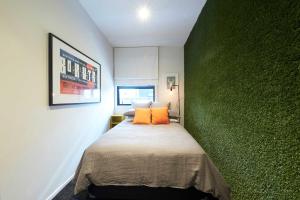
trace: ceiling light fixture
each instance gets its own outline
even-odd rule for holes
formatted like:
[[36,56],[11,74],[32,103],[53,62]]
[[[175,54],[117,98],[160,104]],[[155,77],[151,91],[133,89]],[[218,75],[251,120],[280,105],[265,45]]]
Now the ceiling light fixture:
[[139,8],[137,13],[140,20],[143,21],[147,21],[149,19],[150,15],[150,11],[148,7],[144,6],[143,6]]

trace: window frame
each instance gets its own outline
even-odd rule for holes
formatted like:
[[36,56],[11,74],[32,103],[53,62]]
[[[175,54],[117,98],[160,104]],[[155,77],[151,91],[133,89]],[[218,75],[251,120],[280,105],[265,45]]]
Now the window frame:
[[133,104],[122,104],[121,105],[120,100],[119,96],[120,98],[119,90],[122,89],[153,89],[153,101],[155,101],[155,86],[153,85],[149,85],[145,86],[117,86],[117,106],[129,106]]

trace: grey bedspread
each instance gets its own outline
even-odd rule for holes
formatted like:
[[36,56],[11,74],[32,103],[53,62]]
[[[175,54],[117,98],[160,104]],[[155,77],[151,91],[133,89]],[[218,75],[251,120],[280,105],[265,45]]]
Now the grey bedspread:
[[230,200],[230,189],[219,172],[203,149],[182,126],[176,123],[172,123],[168,125],[137,125],[124,121],[117,126],[106,133],[85,151],[77,170],[75,178],[76,182],[75,190],[75,194],[86,189],[88,185],[92,183],[98,186],[110,185],[133,186],[138,186],[142,185],[154,187],[163,187],[186,188],[193,186],[197,189],[204,192],[209,193],[221,200]]

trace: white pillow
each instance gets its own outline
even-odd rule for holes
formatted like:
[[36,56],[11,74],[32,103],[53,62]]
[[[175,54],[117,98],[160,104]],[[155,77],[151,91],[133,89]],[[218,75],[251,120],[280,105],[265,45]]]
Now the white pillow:
[[170,109],[170,102],[164,103],[166,102],[152,102],[151,107],[155,108],[160,107],[168,107],[166,108]]
[[134,117],[135,113],[135,109],[130,109],[122,115],[125,115],[123,116]]
[[151,102],[152,101],[135,101],[137,102],[132,102],[132,108],[135,108],[133,109],[138,108],[150,108]]
[[126,117],[125,121],[126,120],[128,122],[133,122],[134,117],[130,116],[131,117]]
[[169,114],[169,118],[172,119],[178,119],[179,117],[179,116],[178,112],[173,110],[169,110],[168,112]]

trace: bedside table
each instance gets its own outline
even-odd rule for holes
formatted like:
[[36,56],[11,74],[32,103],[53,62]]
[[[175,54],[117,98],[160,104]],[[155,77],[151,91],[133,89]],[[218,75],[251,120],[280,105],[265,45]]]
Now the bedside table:
[[111,117],[110,124],[110,128],[112,128],[124,120],[126,118],[122,115],[112,115]]

